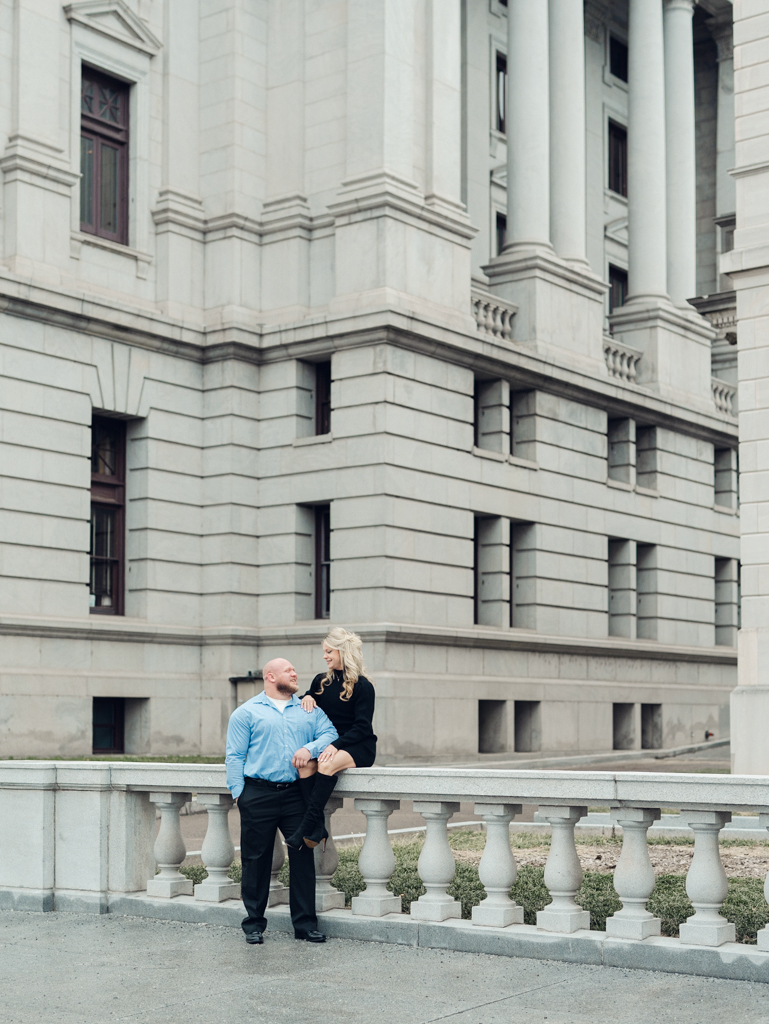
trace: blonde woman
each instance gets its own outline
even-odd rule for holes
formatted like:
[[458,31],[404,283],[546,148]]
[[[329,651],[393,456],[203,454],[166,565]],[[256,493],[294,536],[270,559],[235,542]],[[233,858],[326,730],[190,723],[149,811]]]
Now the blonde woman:
[[301,702],[304,710],[311,714],[317,706],[328,716],[339,734],[338,739],[323,750],[317,760],[299,769],[300,785],[308,808],[299,829],[285,841],[294,848],[316,846],[327,838],[324,822],[324,809],[341,771],[353,767],[371,767],[376,757],[376,738],[372,728],[375,699],[374,687],[365,674],[362,653],[362,642],[358,635],[341,627],[334,627],[323,641],[323,655],[328,672],[317,674]]

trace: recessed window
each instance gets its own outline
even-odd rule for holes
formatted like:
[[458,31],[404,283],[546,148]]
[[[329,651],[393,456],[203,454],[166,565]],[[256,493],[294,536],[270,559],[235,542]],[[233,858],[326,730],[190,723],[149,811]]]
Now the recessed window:
[[124,753],[124,736],[125,702],[124,698],[104,698],[94,697],[93,701],[92,720],[92,749],[94,754]]
[[505,214],[497,212],[495,221],[496,243],[496,255],[500,255],[503,251],[506,242],[507,220]]
[[125,458],[125,424],[121,421],[103,417],[94,417],[92,425],[90,567],[90,612],[98,614],[123,614],[124,562]]
[[609,269],[609,313],[623,306],[627,298],[628,290],[628,271],[610,264]]
[[496,52],[496,74],[495,97],[496,101],[495,122],[495,126],[498,131],[504,134],[506,131],[506,107],[507,85],[507,60],[504,54]]
[[609,44],[610,54],[610,74],[624,82],[628,82],[628,48],[625,43],[611,35]]
[[622,126],[610,120],[608,134],[608,185],[610,190],[622,196],[627,196],[627,130]]
[[330,505],[324,505],[315,507],[315,618],[330,618]]
[[324,362],[315,364],[315,434],[320,435],[330,433],[331,429],[330,419],[331,415],[331,361]]
[[83,67],[81,99],[81,163],[80,214],[81,230],[123,244],[128,242],[128,108],[129,88],[126,84],[87,67]]

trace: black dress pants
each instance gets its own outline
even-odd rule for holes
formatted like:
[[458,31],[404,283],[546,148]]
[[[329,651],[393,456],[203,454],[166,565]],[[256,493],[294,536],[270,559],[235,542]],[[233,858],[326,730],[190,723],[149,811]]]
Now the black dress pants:
[[[268,898],[275,837],[278,827],[284,836],[289,836],[299,828],[306,809],[298,782],[281,789],[246,778],[244,789],[237,801],[241,822],[242,897],[247,914],[241,923],[245,933],[262,932],[266,927],[265,911]],[[315,910],[315,867],[313,850],[304,846],[299,850],[288,848],[290,871],[289,901],[292,921],[295,931],[317,930],[317,918]]]

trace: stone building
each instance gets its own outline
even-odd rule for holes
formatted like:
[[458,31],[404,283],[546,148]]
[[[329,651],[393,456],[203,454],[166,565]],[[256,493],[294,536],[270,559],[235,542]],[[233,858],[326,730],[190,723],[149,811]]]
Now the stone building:
[[[732,6],[725,0],[314,0],[1,0],[0,5],[2,476],[0,483],[0,755],[220,753],[228,715],[255,688],[247,673],[280,652],[292,658],[305,681],[322,667],[319,643],[330,621],[358,629],[378,691],[376,732],[390,757],[670,747],[728,733],[739,611],[735,302],[718,261],[736,242]],[[749,59],[766,81],[769,52],[756,47]]]

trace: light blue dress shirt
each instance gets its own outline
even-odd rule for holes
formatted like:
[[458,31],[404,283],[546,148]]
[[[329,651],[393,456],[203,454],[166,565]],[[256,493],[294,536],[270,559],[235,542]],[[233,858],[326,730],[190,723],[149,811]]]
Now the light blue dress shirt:
[[324,712],[318,707],[310,714],[302,710],[299,698],[294,694],[282,713],[263,692],[239,706],[230,717],[227,734],[226,755],[226,781],[234,799],[239,797],[244,787],[244,775],[276,782],[290,782],[298,779],[298,773],[291,762],[296,751],[305,746],[315,758],[327,746],[338,738],[338,734]]

